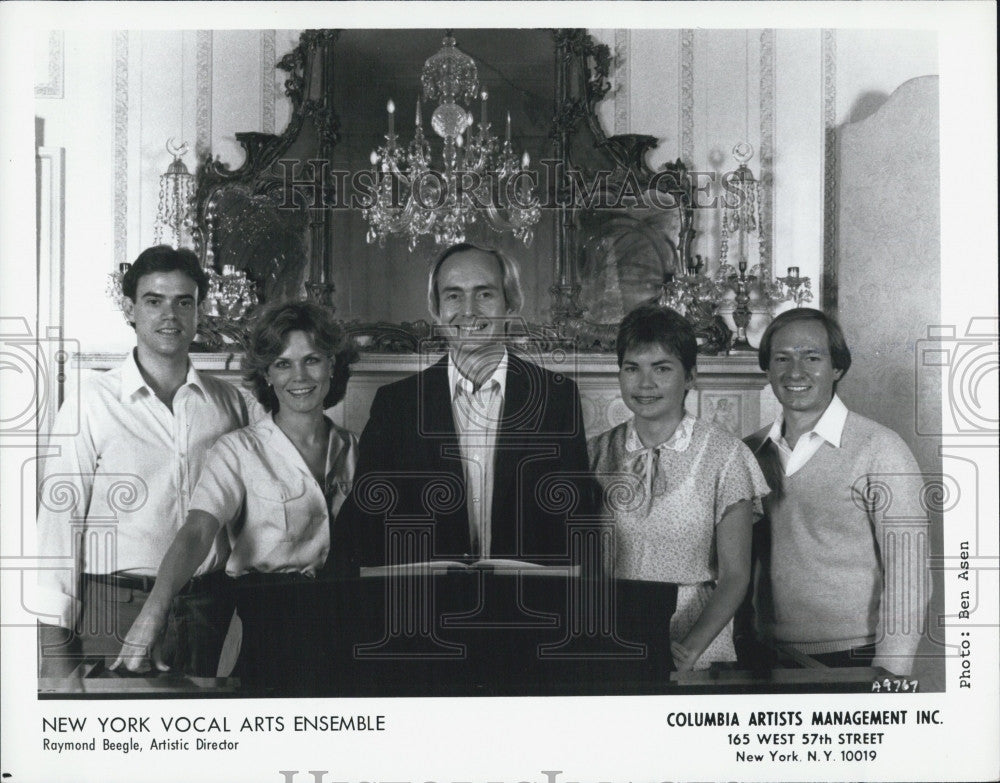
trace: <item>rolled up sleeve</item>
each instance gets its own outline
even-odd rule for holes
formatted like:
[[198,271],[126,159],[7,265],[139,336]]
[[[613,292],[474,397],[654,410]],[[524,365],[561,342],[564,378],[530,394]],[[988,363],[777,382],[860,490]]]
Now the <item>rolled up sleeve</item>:
[[37,591],[32,606],[42,622],[67,628],[74,626],[82,605],[77,587],[83,564],[83,554],[80,541],[86,529],[86,518],[92,495],[97,458],[88,418],[77,409],[74,402],[67,401],[57,414],[53,432],[66,432],[73,428],[69,425],[79,417],[80,429],[76,435],[51,437],[46,444],[56,454],[45,459],[42,465],[43,478],[39,485],[37,525],[36,529],[37,547],[41,564],[36,584]]

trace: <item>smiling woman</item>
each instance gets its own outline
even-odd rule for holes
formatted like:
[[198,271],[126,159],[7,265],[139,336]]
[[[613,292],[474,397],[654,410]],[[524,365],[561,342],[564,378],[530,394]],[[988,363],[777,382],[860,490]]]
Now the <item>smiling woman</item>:
[[[334,321],[330,311],[318,305],[306,302],[291,302],[269,306],[263,311],[256,323],[247,352],[243,359],[244,381],[268,412],[280,411],[281,399],[271,373],[280,378],[285,378],[295,360],[308,360],[310,372],[315,372],[315,362],[322,359],[329,362],[326,374],[329,379],[329,387],[318,399],[322,403],[320,411],[332,407],[343,398],[350,372],[349,365],[356,357],[343,331]],[[292,335],[298,333],[295,356],[284,355],[289,349]],[[309,344],[309,351],[303,341],[304,337]]]
[[[227,575],[252,580],[255,587],[270,578],[282,581],[311,578],[324,568],[330,553],[330,525],[349,492],[356,462],[357,440],[353,434],[336,426],[324,413],[325,408],[336,404],[344,396],[352,353],[329,310],[305,301],[268,306],[261,314],[250,337],[246,361],[246,379],[270,417],[221,438],[210,451],[190,503],[188,516],[163,560],[151,596],[129,632],[117,662],[136,672],[161,666],[158,645],[174,599],[207,556],[224,558]],[[238,590],[237,609],[245,627],[238,669],[247,678],[266,670],[259,642],[267,638],[273,616],[261,617],[259,606],[240,599]]]
[[617,350],[620,366],[619,381],[623,402],[635,416],[637,433],[644,443],[655,445],[664,442],[674,433],[684,416],[684,403],[688,391],[694,386],[696,374],[696,344],[685,319],[674,311],[650,305],[632,311],[620,329]]
[[295,331],[288,334],[286,347],[270,366],[267,375],[269,384],[273,390],[279,415],[289,416],[293,413],[307,416],[322,408],[323,400],[329,390],[333,363],[331,358],[317,351],[309,334],[302,331]]
[[[736,437],[686,413],[684,400],[694,381],[697,346],[693,327],[675,311],[649,304],[632,310],[622,322],[617,339],[622,398],[634,417],[588,442],[593,469],[599,481],[610,486],[625,474],[634,476],[633,502],[616,505],[609,500],[608,512],[614,519],[616,531],[615,577],[678,584],[677,609],[665,630],[678,671],[709,667],[710,663],[736,661],[730,623],[749,583],[752,511],[769,489],[751,451]],[[652,623],[667,623],[667,618],[650,618]]]

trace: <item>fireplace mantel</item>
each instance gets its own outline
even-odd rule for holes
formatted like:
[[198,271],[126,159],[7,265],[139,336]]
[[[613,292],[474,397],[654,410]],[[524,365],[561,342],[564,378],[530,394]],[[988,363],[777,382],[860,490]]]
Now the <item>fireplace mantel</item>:
[[[712,420],[737,435],[746,436],[777,415],[778,406],[757,363],[756,353],[744,353],[725,356],[698,356],[696,389],[687,397],[686,406],[695,415]],[[620,398],[616,357],[608,354],[578,354],[557,351],[528,357],[551,370],[565,372],[576,380],[580,389],[585,427],[589,438],[626,419],[630,414]],[[364,353],[354,365],[345,400],[331,412],[338,424],[359,433],[363,430],[375,392],[380,386],[416,372],[440,358],[440,354],[394,354]],[[242,355],[238,353],[191,353],[194,367],[240,386]],[[122,353],[81,353],[73,355],[73,366],[81,370],[104,371],[120,364],[126,355]]]

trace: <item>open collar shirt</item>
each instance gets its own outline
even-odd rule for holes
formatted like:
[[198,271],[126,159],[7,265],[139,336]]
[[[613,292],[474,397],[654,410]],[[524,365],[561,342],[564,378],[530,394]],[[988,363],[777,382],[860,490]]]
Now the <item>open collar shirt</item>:
[[493,373],[477,390],[471,381],[462,376],[449,353],[447,366],[453,416],[461,454],[465,479],[467,508],[474,556],[489,558],[491,547],[492,504],[495,474],[496,439],[502,416],[508,365],[507,348]]
[[[199,373],[191,366],[169,409],[144,380],[132,351],[119,367],[82,378],[78,394],[70,395],[58,413],[53,432],[76,434],[48,438],[47,445],[54,454],[43,461],[44,477],[40,485],[37,524],[38,552],[46,565],[39,571],[37,609],[44,622],[72,628],[82,606],[76,588],[79,573],[102,574],[122,572],[153,577],[185,516],[208,449],[222,435],[246,424],[251,413],[246,400],[232,384]],[[218,538],[196,575],[219,569],[229,552],[224,536]]]
[[255,424],[222,437],[211,450],[191,502],[191,508],[211,514],[227,532],[231,553],[226,564],[226,572],[234,577],[250,572],[298,572],[312,577],[324,565],[330,550],[330,516],[335,517],[349,492],[357,461],[357,438],[328,419],[329,433],[323,486],[318,483],[297,448],[274,421],[271,415]]
[[835,448],[840,448],[842,436],[848,413],[848,409],[835,393],[829,405],[812,430],[802,435],[796,443],[794,449],[789,446],[783,435],[784,415],[780,413],[769,430],[767,438],[775,444],[778,456],[785,476],[791,476],[804,466],[817,452],[825,441]]

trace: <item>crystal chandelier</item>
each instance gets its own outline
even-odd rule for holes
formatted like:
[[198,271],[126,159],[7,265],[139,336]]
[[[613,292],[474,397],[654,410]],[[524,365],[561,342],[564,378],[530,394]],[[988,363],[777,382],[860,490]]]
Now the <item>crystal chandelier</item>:
[[[526,245],[531,243],[540,212],[526,152],[519,158],[513,150],[509,112],[503,143],[492,135],[487,113],[488,91],[480,91],[476,64],[472,58],[458,49],[450,31],[444,38],[442,48],[425,62],[421,77],[423,99],[439,102],[430,120],[434,132],[443,139],[442,166],[433,168],[430,143],[424,134],[421,97],[416,103],[414,140],[403,146],[394,132],[395,104],[388,100],[388,128],[385,145],[373,150],[370,157],[375,188],[373,205],[362,212],[369,225],[366,241],[383,245],[389,235],[407,235],[410,250],[414,249],[420,236],[431,235],[437,244],[449,245],[465,241],[467,228],[478,220],[498,232],[510,232]],[[472,112],[465,108],[477,96],[481,102],[480,121],[475,129]]]
[[196,185],[194,176],[190,174],[181,157],[189,150],[189,145],[185,142],[178,146],[171,137],[166,144],[166,149],[174,157],[166,172],[160,176],[160,186],[157,213],[154,231],[154,244],[168,244],[175,248],[192,246],[192,231],[194,224],[194,198]]

